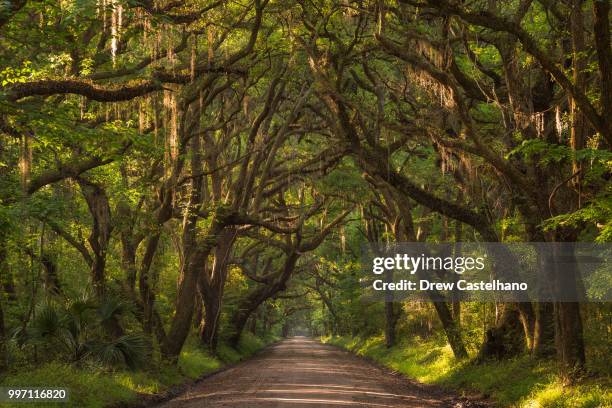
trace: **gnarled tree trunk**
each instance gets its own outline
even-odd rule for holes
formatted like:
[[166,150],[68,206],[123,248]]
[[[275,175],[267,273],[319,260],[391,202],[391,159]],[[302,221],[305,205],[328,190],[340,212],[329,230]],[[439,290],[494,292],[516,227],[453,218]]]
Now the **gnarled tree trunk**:
[[200,341],[205,347],[214,352],[217,346],[222,300],[227,273],[227,268],[231,250],[236,237],[236,232],[234,228],[228,227],[220,234],[217,247],[214,250],[214,257],[213,264],[209,272],[207,268],[203,268],[202,272],[199,279],[199,291],[204,308],[204,314],[203,319],[200,325]]

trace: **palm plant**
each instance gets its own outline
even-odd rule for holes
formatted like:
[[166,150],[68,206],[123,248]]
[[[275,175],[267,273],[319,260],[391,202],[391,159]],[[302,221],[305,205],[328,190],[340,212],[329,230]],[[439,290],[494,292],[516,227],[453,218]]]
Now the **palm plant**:
[[[36,307],[33,317],[24,330],[14,335],[21,345],[31,345],[43,350],[52,359],[59,359],[74,363],[80,363],[86,360],[94,360],[108,366],[126,366],[133,369],[142,363],[146,354],[146,342],[143,335],[136,333],[124,334],[119,322],[130,310],[125,302],[119,298],[111,296],[100,302],[96,302],[86,294],[77,299],[65,304],[52,301],[45,301]],[[109,335],[108,327],[112,327],[111,335]]]

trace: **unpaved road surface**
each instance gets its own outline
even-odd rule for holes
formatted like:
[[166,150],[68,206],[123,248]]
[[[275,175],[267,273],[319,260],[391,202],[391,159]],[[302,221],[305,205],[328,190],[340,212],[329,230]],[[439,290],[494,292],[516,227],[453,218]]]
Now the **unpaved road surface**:
[[163,408],[196,407],[285,408],[320,407],[473,407],[472,403],[462,402],[434,387],[413,383],[398,375],[393,374],[349,353],[304,337],[294,337],[275,344],[253,358],[209,378],[193,386],[183,394],[158,406]]

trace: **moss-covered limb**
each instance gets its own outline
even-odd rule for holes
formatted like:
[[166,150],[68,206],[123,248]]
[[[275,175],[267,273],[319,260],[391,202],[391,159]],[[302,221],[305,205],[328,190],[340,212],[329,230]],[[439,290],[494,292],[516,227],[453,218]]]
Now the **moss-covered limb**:
[[109,88],[100,86],[86,81],[69,79],[55,80],[48,79],[17,84],[11,87],[8,93],[8,99],[14,101],[31,96],[47,96],[59,94],[75,94],[84,96],[92,100],[103,102],[112,102],[125,101],[157,91],[162,90],[162,86],[161,82],[153,81],[146,81],[133,85],[125,85],[118,87]]

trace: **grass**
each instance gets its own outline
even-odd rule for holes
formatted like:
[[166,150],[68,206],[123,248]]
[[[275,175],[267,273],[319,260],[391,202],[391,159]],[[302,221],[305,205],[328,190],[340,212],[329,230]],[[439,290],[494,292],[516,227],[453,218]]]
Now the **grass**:
[[240,342],[236,348],[233,348],[226,344],[220,344],[217,350],[217,354],[221,360],[227,363],[235,363],[244,359],[252,355],[263,347],[268,343],[272,342],[275,338],[262,339],[249,332],[245,332],[241,335]]
[[348,337],[329,337],[322,340],[347,349],[359,355],[365,356],[421,382],[439,385],[460,392],[477,392],[493,399],[502,407],[525,408],[612,408],[612,395],[609,378],[599,378],[598,381],[589,380],[571,387],[564,386],[556,374],[556,368],[553,362],[537,362],[526,356],[507,361],[486,363],[477,365],[469,361],[458,362],[454,359],[449,346],[431,341],[413,342],[401,344],[389,349],[385,348],[383,336],[365,339]]
[[[58,407],[101,408],[120,403],[135,401],[140,396],[160,393],[176,385],[196,379],[221,367],[247,358],[274,339],[261,339],[247,332],[242,338],[239,346],[235,349],[223,344],[219,346],[218,356],[212,356],[191,342],[184,347],[177,365],[163,365],[143,371],[135,371],[121,370],[113,371],[94,366],[82,367],[54,362],[48,363],[36,368],[9,373],[0,382],[0,386],[33,387],[66,387],[69,391],[69,401],[65,403],[27,403],[27,407]],[[21,407],[24,403],[0,403],[0,407]]]

